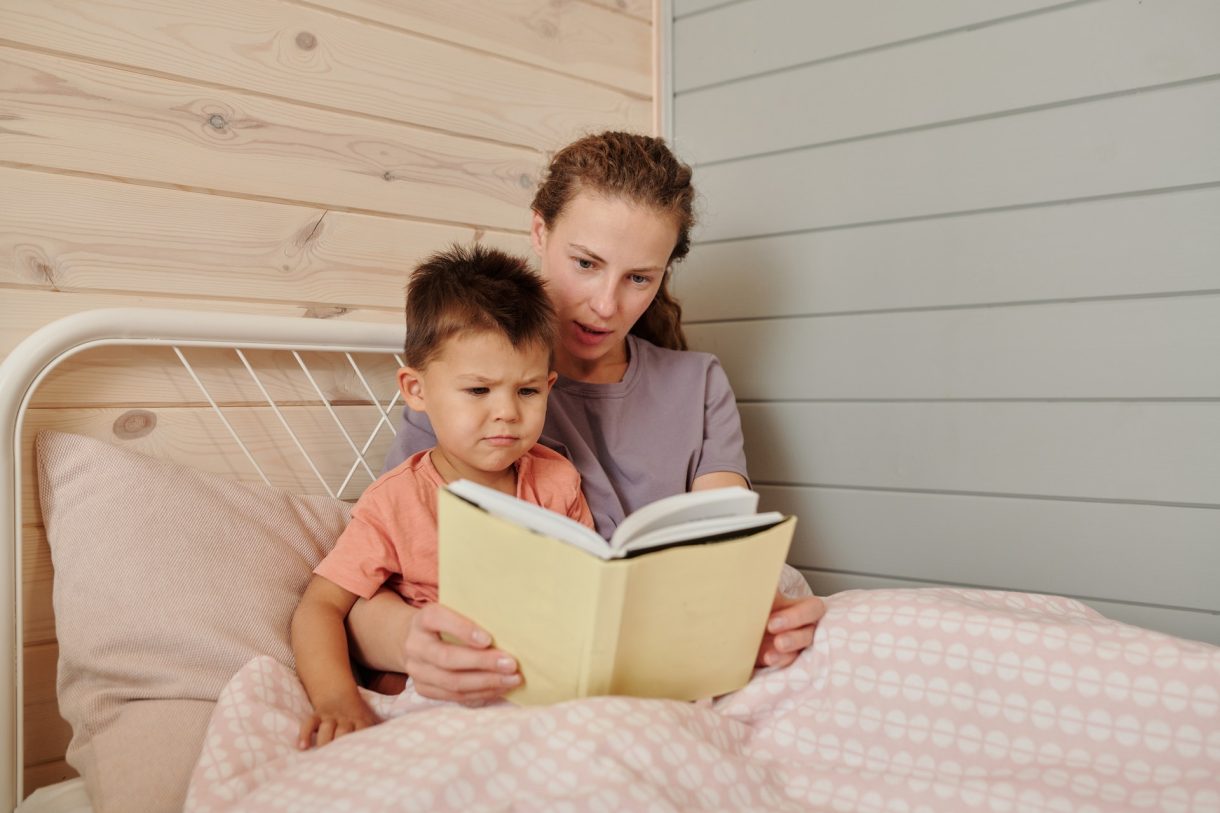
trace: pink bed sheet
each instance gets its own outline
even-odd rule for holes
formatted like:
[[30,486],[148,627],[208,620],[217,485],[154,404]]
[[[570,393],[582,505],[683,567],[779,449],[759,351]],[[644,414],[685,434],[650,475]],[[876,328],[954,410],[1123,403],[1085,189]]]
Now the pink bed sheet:
[[1220,649],[1110,621],[1075,601],[1049,596],[947,589],[852,591],[833,596],[812,647],[787,669],[759,671],[746,688],[705,705],[606,696],[527,710],[503,703],[476,709],[426,700],[409,689],[399,697],[368,696],[387,722],[311,752],[297,752],[292,743],[308,701],[293,672],[269,658],[254,659],[234,677],[217,704],[188,795],[187,811],[418,811],[543,810],[566,811],[823,810],[883,813],[1153,811],[1220,812]]

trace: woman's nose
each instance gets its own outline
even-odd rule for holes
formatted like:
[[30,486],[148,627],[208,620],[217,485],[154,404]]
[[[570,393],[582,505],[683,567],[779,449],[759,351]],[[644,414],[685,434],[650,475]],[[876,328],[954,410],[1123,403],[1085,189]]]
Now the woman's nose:
[[615,286],[612,281],[607,281],[597,287],[590,299],[589,303],[590,307],[599,318],[608,319],[616,312],[617,306]]

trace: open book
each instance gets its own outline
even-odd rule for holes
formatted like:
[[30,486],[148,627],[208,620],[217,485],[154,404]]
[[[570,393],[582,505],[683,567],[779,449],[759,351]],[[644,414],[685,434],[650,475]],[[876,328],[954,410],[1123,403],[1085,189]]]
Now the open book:
[[507,698],[524,706],[610,693],[689,700],[718,695],[742,687],[750,677],[796,522],[775,512],[756,514],[757,494],[738,487],[676,495],[646,506],[625,519],[609,541],[566,517],[470,482],[456,481],[440,491],[439,502],[439,601],[487,629],[497,647],[517,657],[524,680]]
[[519,524],[537,533],[567,542],[603,559],[621,558],[649,549],[670,545],[703,541],[723,535],[736,533],[779,523],[784,517],[777,512],[755,513],[759,498],[757,493],[739,486],[682,493],[661,499],[635,511],[620,523],[607,543],[596,531],[563,515],[467,480],[459,480],[447,486],[448,490],[494,515]]

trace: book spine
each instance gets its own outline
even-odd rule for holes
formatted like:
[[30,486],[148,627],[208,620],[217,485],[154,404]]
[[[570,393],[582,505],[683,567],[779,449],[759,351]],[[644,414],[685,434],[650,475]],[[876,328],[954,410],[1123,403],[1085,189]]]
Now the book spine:
[[629,570],[624,561],[606,561],[599,564],[597,585],[594,601],[593,626],[587,645],[579,688],[579,697],[610,694],[621,631]]

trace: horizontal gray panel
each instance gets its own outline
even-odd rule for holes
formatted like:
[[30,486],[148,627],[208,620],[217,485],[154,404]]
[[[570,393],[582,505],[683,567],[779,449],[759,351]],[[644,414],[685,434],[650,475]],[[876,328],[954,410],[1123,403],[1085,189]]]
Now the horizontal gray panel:
[[759,483],[849,486],[1193,504],[1220,506],[1220,403],[1121,403],[949,402],[945,403],[797,403],[744,404],[740,407],[752,477]]
[[690,325],[685,330],[693,347],[718,354],[740,400],[855,399],[989,399],[1038,398],[1059,399],[1220,398],[1220,294],[1197,296],[744,321]]
[[689,320],[828,313],[863,310],[928,307],[1220,289],[1220,189],[1212,188],[1043,207],[698,245],[676,271],[675,288]]
[[[1090,600],[1084,602],[1106,617],[1128,624],[1214,645],[1220,645],[1220,615],[1112,602]],[[829,595],[846,590],[861,589],[916,589],[930,585],[903,580],[806,571],[802,571],[816,594]]]
[[[917,4],[854,0],[755,0],[719,6],[715,11],[676,21],[674,28],[674,84],[678,91],[841,54],[935,33],[1058,4],[1063,0],[990,0],[985,4],[972,0],[922,0]],[[725,0],[674,0],[675,17],[722,4]]]
[[789,560],[794,566],[1077,596],[1220,611],[1220,592],[1216,580],[1220,570],[1220,510],[1127,504],[799,487],[760,486],[761,507],[800,517]]
[[673,0],[673,13],[675,17],[680,17],[691,14],[722,6],[745,2],[745,0]]
[[[1212,0],[1164,0],[1153,5],[1124,0],[1080,5],[984,27],[679,95],[674,102],[675,139],[685,158],[698,163],[721,160],[1119,92],[1220,74],[1220,55],[1215,32],[1220,31],[1220,5]],[[717,17],[745,15],[751,5],[690,19],[690,27],[706,28]],[[750,49],[729,47],[727,54],[750,54]],[[721,36],[737,38],[737,30],[725,27]],[[775,36],[782,38],[800,29],[780,29]],[[811,3],[806,16],[823,16]],[[991,4],[979,4],[978,13],[992,10]],[[1036,43],[1037,57],[1031,59],[1031,43]]]
[[1220,170],[1220,80],[945,127],[706,167],[695,172],[706,212],[696,239],[717,240],[1056,201],[1219,182]]

